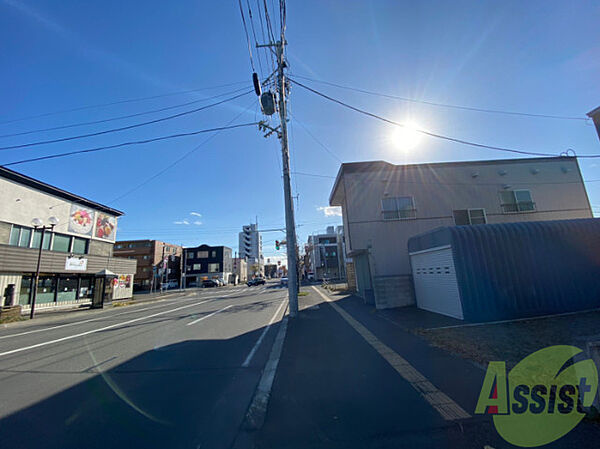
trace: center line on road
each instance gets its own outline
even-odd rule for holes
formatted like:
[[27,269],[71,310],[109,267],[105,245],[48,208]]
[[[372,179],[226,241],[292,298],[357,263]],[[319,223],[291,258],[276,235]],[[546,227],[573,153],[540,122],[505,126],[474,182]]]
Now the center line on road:
[[76,321],[71,323],[62,324],[40,329],[31,330],[18,333],[0,336],[0,340],[3,339],[25,335],[42,332],[87,323],[104,319],[110,319],[114,317],[132,313],[139,312],[167,306],[173,304],[171,303],[176,302],[179,300],[171,300],[168,302],[164,302],[160,304],[153,306],[140,309],[135,309],[113,314],[103,314],[100,316],[94,318]]
[[255,353],[260,346],[266,334],[273,323],[275,322],[276,318],[280,311],[282,307],[286,304],[285,297],[281,304],[278,308],[268,324],[263,330],[263,331],[253,347],[243,363],[241,367],[248,367]]
[[114,328],[128,324],[162,315],[191,307],[197,306],[213,300],[211,299],[176,308],[137,318],[120,323],[118,323],[100,328],[64,337],[57,339],[44,342],[21,348],[11,350],[0,353],[0,357],[48,345],[61,342],[95,333]]
[[210,314],[193,321],[187,324],[187,326],[189,326],[199,322],[203,320],[219,313],[233,306],[234,305],[229,305]]

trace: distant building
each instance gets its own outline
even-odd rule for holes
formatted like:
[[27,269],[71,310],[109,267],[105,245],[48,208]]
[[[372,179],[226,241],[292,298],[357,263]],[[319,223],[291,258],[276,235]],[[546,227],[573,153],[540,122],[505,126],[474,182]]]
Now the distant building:
[[237,257],[239,258],[233,258],[232,260],[233,272],[236,276],[238,283],[245,283],[247,280],[247,263],[245,259]]
[[234,283],[234,278],[232,256],[232,252],[231,248],[224,246],[217,246],[201,245],[197,247],[184,249],[185,271],[185,279],[184,283],[185,287],[200,287],[203,280],[210,279],[221,279],[225,284]]
[[[182,247],[180,246],[156,240],[128,240],[126,241],[116,241],[114,249],[114,253],[116,257],[120,257],[137,260],[137,269],[134,286],[135,290],[148,290],[152,289],[159,290],[162,283],[168,283],[168,281],[176,281],[179,286],[181,274],[181,264]],[[163,271],[165,260],[167,272]]]
[[264,274],[263,268],[264,264],[264,258],[262,250],[262,237],[258,229],[257,223],[243,226],[242,232],[239,233],[239,257],[247,259],[248,267],[248,271],[247,275],[249,279],[253,276],[259,276]]
[[326,279],[339,279],[341,276],[338,240],[339,236],[334,227],[335,226],[328,226],[325,233],[308,236],[308,246],[310,250],[310,271],[314,273],[315,279],[319,280]]
[[[136,262],[113,257],[113,248],[117,230],[118,219],[122,212],[0,166],[0,305],[4,304],[9,293],[14,291],[14,304],[29,310],[40,245],[42,252],[36,302],[36,308],[49,307],[66,304],[84,304],[92,302],[96,305],[115,299],[128,298],[132,296]],[[41,229],[35,229],[32,220],[39,219],[48,227],[51,218],[58,218],[58,224],[44,232],[43,243]]]
[[329,199],[330,206],[340,206],[342,210],[347,255],[353,259],[358,294],[380,309],[415,304],[412,276],[407,243],[410,238],[442,226],[477,226],[489,223],[501,223],[592,218],[592,212],[576,157],[543,157],[531,158],[462,162],[396,165],[381,161],[346,163],[341,165]]
[[264,267],[264,276],[268,278],[273,278],[277,277],[277,268],[278,268],[277,264],[266,264]]

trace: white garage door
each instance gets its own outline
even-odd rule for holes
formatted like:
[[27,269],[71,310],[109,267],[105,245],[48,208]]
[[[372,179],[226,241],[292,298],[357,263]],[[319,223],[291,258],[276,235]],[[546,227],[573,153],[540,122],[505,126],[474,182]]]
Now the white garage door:
[[410,254],[417,304],[419,308],[461,319],[463,319],[463,315],[453,258],[451,246],[444,246]]

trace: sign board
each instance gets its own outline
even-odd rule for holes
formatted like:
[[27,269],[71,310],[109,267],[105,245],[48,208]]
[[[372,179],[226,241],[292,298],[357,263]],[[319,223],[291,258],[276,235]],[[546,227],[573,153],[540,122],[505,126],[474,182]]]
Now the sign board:
[[67,257],[65,261],[65,270],[70,271],[87,271],[87,263],[88,259],[84,258],[74,257]]

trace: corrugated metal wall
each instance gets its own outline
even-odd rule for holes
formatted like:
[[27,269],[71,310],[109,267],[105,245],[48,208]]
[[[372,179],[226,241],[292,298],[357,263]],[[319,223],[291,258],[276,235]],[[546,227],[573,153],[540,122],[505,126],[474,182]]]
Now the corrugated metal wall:
[[[38,250],[5,245],[0,245],[0,272],[20,273],[30,273],[35,272],[38,256]],[[107,269],[118,274],[135,274],[136,270],[137,262],[129,259],[89,255],[83,255],[88,260],[86,273],[90,274],[94,274],[102,270]],[[69,254],[49,251],[42,251],[40,272],[45,273],[73,273],[73,271],[65,271],[65,260]]]
[[600,219],[580,219],[555,221],[466,226],[445,228],[449,231],[465,319],[471,321],[491,321],[590,309],[600,307]]

